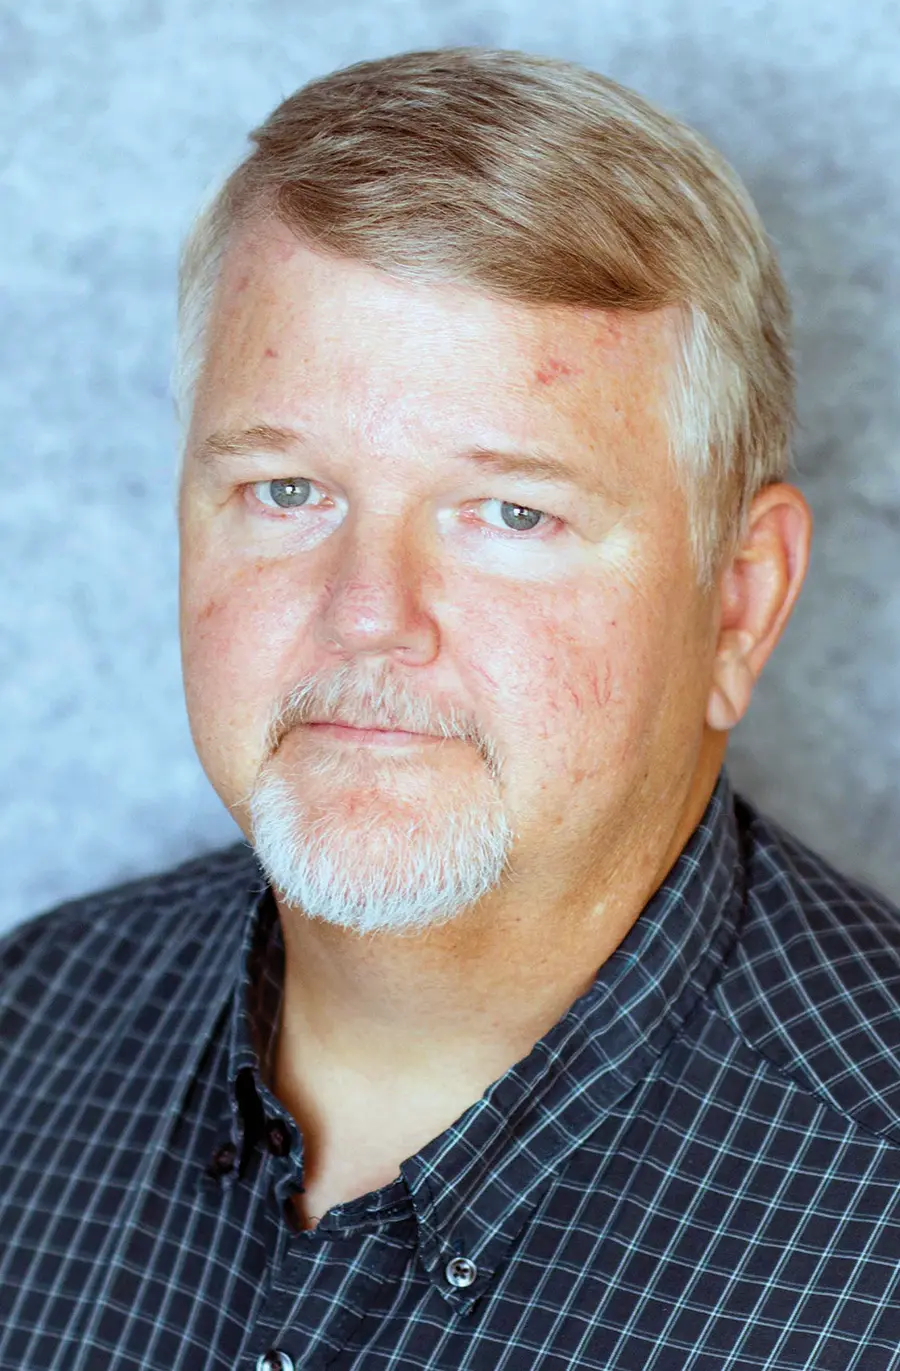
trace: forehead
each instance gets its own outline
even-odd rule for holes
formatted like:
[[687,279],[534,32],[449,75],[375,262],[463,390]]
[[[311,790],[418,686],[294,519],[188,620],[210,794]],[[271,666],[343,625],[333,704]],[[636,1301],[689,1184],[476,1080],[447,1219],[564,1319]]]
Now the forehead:
[[290,424],[301,407],[314,422],[356,422],[373,432],[380,423],[389,442],[388,427],[438,429],[464,421],[488,429],[502,428],[518,439],[534,435],[565,440],[568,430],[584,435],[666,440],[665,412],[674,337],[674,316],[668,309],[644,314],[513,302],[457,283],[408,281],[363,263],[311,249],[279,222],[247,226],[228,246],[217,288],[196,399],[194,430],[256,421]]

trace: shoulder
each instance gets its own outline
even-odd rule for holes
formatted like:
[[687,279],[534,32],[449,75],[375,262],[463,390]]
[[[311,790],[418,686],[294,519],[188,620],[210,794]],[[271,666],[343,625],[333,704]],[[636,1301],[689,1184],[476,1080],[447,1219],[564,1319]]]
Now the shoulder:
[[190,859],[171,869],[106,888],[56,906],[11,929],[0,942],[0,1009],[3,1013],[2,1036],[8,1038],[12,1018],[42,1009],[44,1013],[65,1013],[69,1005],[90,993],[94,1001],[122,999],[124,985],[156,980],[179,969],[185,973],[202,959],[216,960],[217,948],[236,945],[241,933],[239,906],[245,907],[249,897],[265,885],[250,845],[241,842]]
[[873,888],[842,873],[803,842],[740,796],[734,797],[746,880],[744,921],[716,992],[716,1004],[747,1044],[792,1081],[870,1131],[900,1144],[900,908]]

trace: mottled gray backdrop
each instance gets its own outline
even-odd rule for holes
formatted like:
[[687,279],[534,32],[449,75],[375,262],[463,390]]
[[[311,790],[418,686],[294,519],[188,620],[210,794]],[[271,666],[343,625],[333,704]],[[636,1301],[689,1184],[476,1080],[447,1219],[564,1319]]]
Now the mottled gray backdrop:
[[153,870],[241,836],[202,774],[190,740],[180,687],[173,482],[176,437],[168,390],[177,247],[199,197],[242,153],[246,130],[307,78],[364,57],[451,43],[505,46],[575,58],[620,79],[697,125],[720,146],[747,180],[781,253],[796,305],[801,419],[795,476],[817,516],[813,559],[802,600],[729,747],[729,764],[738,787],[841,867],[900,899],[900,460],[900,268],[900,8],[883,0],[676,0],[494,0],[334,0],[318,6],[291,0],[5,0],[0,9],[0,194],[2,317],[0,344],[2,624],[0,694],[2,924],[11,923],[63,899]]

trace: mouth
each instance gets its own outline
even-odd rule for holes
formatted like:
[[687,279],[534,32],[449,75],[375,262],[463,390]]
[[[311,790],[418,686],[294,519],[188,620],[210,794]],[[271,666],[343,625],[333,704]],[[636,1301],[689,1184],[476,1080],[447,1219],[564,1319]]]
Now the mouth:
[[406,746],[436,744],[445,740],[440,736],[404,730],[382,728],[375,726],[360,726],[328,721],[317,721],[307,723],[306,727],[317,734],[357,745],[380,746]]

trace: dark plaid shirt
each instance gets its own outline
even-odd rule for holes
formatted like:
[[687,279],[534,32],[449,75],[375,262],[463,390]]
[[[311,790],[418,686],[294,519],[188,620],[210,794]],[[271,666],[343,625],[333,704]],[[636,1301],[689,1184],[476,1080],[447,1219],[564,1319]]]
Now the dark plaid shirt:
[[5,1371],[242,1371],[322,1368],[421,1371],[726,1371],[737,1368],[879,1371],[900,1368],[900,912],[873,892],[847,879],[733,792],[724,768],[705,815],[668,877],[587,993],[451,1127],[405,1162],[395,1182],[331,1210],[315,1231],[296,1231],[287,1197],[302,1187],[303,1146],[296,1126],[264,1083],[280,996],[283,954],[276,908],[250,847],[243,842],[165,873],[67,904],[12,932],[2,947],[0,1090],[0,1366]]

